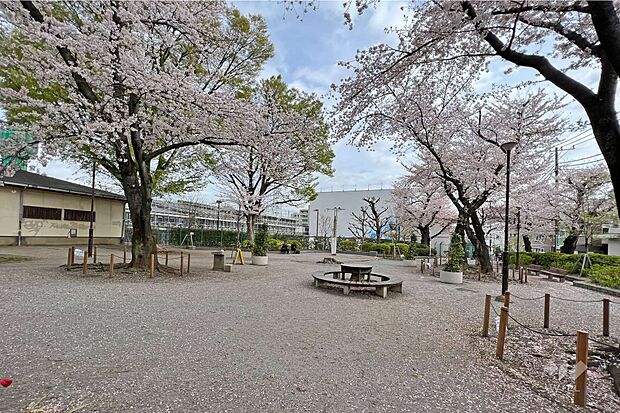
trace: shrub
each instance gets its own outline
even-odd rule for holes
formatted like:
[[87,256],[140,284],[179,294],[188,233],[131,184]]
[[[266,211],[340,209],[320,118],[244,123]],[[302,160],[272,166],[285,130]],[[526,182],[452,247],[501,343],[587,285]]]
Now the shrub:
[[362,251],[370,252],[371,251],[375,251],[379,254],[389,254],[391,250],[391,248],[390,244],[384,243],[379,243],[365,242],[367,243],[363,243],[361,247]]
[[583,271],[594,283],[607,287],[612,288],[620,288],[620,266],[609,266],[593,265],[592,268],[589,268]]
[[[520,253],[519,256],[520,265],[522,266],[526,266],[534,263],[534,259],[532,256],[527,253]],[[510,255],[510,264],[516,265],[516,253],[515,255],[514,253]]]
[[252,253],[255,256],[267,256],[268,232],[267,225],[263,224],[264,225],[260,225],[258,231],[256,232],[254,245]]
[[285,241],[277,239],[271,238],[267,240],[267,249],[271,251],[279,251]]
[[295,245],[297,249],[297,250],[301,251],[302,249],[302,245],[301,241],[295,240],[290,240],[289,243],[290,248],[292,249],[292,246]]
[[462,263],[465,258],[465,252],[463,246],[463,242],[461,236],[457,233],[452,234],[450,249],[448,253],[448,262],[444,268],[445,271],[454,272],[460,272]]
[[399,249],[396,251],[399,251],[401,255],[402,254],[407,255],[409,252],[409,245],[405,243],[396,243],[395,246]]
[[408,246],[407,251],[405,255],[405,259],[409,260],[413,260],[415,257],[415,249],[417,238],[414,233],[412,234],[410,242]]
[[338,241],[338,249],[341,251],[359,251],[359,246],[356,240],[348,240],[344,239]]

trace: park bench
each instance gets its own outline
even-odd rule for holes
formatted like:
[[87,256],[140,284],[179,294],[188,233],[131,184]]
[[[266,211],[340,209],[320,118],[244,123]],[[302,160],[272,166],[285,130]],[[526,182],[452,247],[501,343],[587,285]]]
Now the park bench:
[[560,282],[564,282],[568,273],[569,272],[565,270],[560,268],[552,267],[547,270],[543,270],[539,271],[540,275],[545,275],[547,276],[549,280],[553,280],[554,277],[558,278]]
[[544,268],[540,265],[531,264],[526,267],[526,270],[529,276],[530,272],[531,273],[538,275],[540,271],[544,270],[542,269]]
[[352,288],[363,289],[374,289],[375,293],[383,298],[387,298],[388,291],[392,291],[402,293],[402,280],[390,276],[374,273],[370,274],[370,277],[375,277],[380,279],[380,281],[353,281],[345,279],[341,279],[341,271],[335,271],[331,272],[318,272],[313,274],[315,288],[324,285],[342,288],[343,294],[348,295]]

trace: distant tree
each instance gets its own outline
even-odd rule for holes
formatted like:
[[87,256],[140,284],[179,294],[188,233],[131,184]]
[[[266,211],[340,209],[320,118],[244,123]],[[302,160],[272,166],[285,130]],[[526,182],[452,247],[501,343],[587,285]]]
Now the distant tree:
[[328,142],[328,127],[323,118],[322,103],[316,96],[288,87],[278,75],[267,79],[263,80],[255,87],[246,89],[242,96],[264,110],[263,127],[255,132],[257,136],[247,137],[243,139],[261,141],[262,145],[258,148],[242,146],[221,149],[215,154],[219,164],[215,169],[215,177],[223,191],[223,197],[239,205],[246,219],[248,238],[254,240],[254,231],[258,218],[266,209],[279,205],[298,205],[316,199],[315,187],[317,174],[332,175],[332,160],[334,155]]
[[363,198],[363,201],[367,204],[365,212],[370,230],[375,234],[375,240],[378,244],[381,241],[384,229],[388,223],[390,218],[387,213],[389,208],[380,204],[381,198],[372,196]]
[[368,216],[367,214],[368,206],[362,206],[359,213],[352,212],[351,215],[352,219],[349,224],[348,228],[354,237],[358,239],[360,243],[364,243],[368,232]]

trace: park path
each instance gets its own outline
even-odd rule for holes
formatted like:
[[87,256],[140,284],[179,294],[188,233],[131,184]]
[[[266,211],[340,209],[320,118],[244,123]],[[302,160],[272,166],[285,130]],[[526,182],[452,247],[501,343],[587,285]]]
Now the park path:
[[[404,278],[404,292],[382,299],[371,294],[354,293],[347,297],[335,291],[313,288],[311,272],[335,267],[316,263],[324,255],[308,253],[296,256],[271,255],[269,267],[240,266],[234,274],[208,272],[212,259],[209,251],[192,252],[192,276],[151,280],[86,278],[57,269],[66,259],[66,248],[34,249],[0,248],[0,253],[19,253],[36,257],[31,261],[0,266],[0,375],[15,379],[12,387],[0,391],[0,412],[12,412],[45,394],[49,401],[65,406],[87,403],[89,412],[299,412],[342,412],[503,411],[573,411],[571,405],[558,405],[516,379],[507,376],[489,354],[489,343],[477,337],[481,322],[484,294],[497,294],[499,284],[470,281],[461,286],[446,285],[398,262],[371,259],[377,270]],[[595,304],[553,303],[552,326],[568,331],[600,329],[600,311]],[[527,285],[511,284],[511,292],[523,297],[534,297],[546,292],[574,299],[601,299],[601,294],[535,279]],[[542,316],[542,309],[516,299],[510,309],[515,316],[534,325]],[[612,306],[612,335],[620,336],[620,308]],[[340,260],[360,260],[365,258],[341,255]],[[511,355],[507,353],[505,363],[511,363]]]

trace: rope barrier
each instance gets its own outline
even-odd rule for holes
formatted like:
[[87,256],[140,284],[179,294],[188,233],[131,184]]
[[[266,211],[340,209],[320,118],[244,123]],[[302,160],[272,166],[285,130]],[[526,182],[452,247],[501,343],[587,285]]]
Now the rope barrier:
[[591,303],[600,302],[604,301],[602,299],[594,300],[577,300],[558,297],[551,295],[551,298],[554,298],[559,300],[564,301],[579,303]]
[[603,346],[615,348],[613,344],[614,343],[607,343],[599,341],[590,337],[588,337],[588,340]]
[[522,300],[528,301],[532,301],[542,299],[546,298],[545,297],[544,295],[539,297],[531,298],[520,297],[512,293],[510,294],[511,298],[516,298]]
[[553,333],[549,333],[536,330],[520,322],[511,315],[508,312],[508,317],[518,324],[520,326],[532,332],[543,335],[555,337],[576,337],[576,334]]
[[495,308],[491,302],[491,307],[496,315],[499,316],[500,316],[500,315]]

